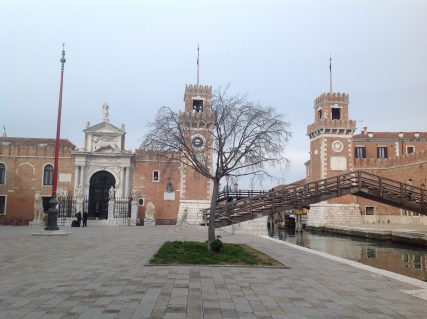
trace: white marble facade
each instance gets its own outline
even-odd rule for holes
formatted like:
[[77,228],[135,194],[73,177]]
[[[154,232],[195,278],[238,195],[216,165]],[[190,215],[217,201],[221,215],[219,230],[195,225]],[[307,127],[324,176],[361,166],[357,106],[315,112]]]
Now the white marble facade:
[[124,150],[125,133],[124,126],[120,129],[106,121],[93,126],[89,126],[89,122],[85,131],[85,147],[81,149],[77,149],[72,152],[75,156],[75,177],[74,189],[76,190],[80,184],[83,187],[83,196],[89,196],[89,192],[90,180],[94,173],[101,171],[106,171],[110,173],[114,176],[116,183],[116,197],[130,197],[131,167],[131,159],[135,154],[130,150],[128,151]]

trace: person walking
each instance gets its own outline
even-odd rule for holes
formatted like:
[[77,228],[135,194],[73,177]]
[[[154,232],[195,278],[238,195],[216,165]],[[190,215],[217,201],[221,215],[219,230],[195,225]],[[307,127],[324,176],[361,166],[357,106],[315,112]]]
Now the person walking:
[[80,224],[82,219],[82,215],[80,211],[77,213],[76,214],[77,221],[78,223],[78,227],[80,227]]
[[85,210],[83,213],[83,227],[87,227],[87,224],[88,214]]

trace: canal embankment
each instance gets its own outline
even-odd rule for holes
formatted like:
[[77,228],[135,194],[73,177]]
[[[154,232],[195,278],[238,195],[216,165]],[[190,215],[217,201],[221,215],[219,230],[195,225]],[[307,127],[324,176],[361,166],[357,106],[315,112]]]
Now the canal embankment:
[[388,224],[356,224],[352,225],[334,224],[325,224],[321,227],[305,226],[307,230],[321,231],[334,234],[341,235],[372,239],[392,241],[393,242],[413,245],[427,247],[427,226],[421,225],[412,225],[392,224],[386,223]]

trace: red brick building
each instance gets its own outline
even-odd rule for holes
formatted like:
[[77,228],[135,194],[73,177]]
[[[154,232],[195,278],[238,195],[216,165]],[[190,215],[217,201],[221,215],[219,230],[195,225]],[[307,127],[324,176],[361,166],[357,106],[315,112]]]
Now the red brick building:
[[[427,132],[368,132],[367,128],[360,134],[355,134],[357,122],[349,119],[349,94],[334,93],[332,94],[326,93],[315,99],[314,106],[314,123],[308,126],[307,133],[310,139],[310,160],[306,162],[306,181],[310,182],[358,170],[364,171],[402,182],[411,181],[413,186],[422,187],[427,184]],[[419,215],[365,199],[348,195],[314,205],[311,205],[308,224],[312,226],[321,226],[326,223],[388,223],[421,224],[427,223],[427,218]]]
[[[175,224],[180,214],[187,210],[189,222],[198,222],[197,210],[210,206],[212,185],[210,181],[177,162],[173,169],[165,170],[165,165],[152,159],[147,152],[140,150],[125,150],[125,129],[123,123],[121,129],[111,124],[108,117],[108,106],[104,104],[104,118],[102,123],[91,126],[89,122],[84,130],[84,147],[80,148],[65,138],[60,140],[58,188],[66,189],[70,197],[75,197],[77,188],[81,187],[87,202],[87,208],[90,218],[108,219],[109,189],[114,186],[116,197],[129,198],[132,190],[137,189],[139,199],[138,218],[144,218],[146,203],[154,203],[156,224]],[[0,137],[0,221],[15,218],[22,219],[28,222],[33,220],[35,193],[41,193],[46,211],[52,190],[53,170],[55,147],[55,139],[4,137]],[[210,143],[204,135],[209,122],[212,87],[188,85],[185,89],[184,99],[185,109],[180,115],[190,119],[194,126],[192,138],[201,142],[200,153],[211,164],[213,155],[207,153],[206,143]]]

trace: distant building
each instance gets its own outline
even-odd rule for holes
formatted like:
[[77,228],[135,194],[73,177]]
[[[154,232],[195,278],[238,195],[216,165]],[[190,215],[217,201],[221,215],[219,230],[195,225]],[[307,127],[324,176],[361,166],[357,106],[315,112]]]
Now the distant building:
[[[186,210],[190,222],[198,222],[198,210],[210,206],[213,183],[209,180],[177,162],[175,169],[164,171],[164,164],[154,161],[148,152],[140,150],[125,150],[125,137],[126,133],[124,124],[119,128],[109,122],[107,104],[103,108],[104,117],[101,123],[91,126],[88,121],[85,130],[84,146],[79,148],[67,139],[60,139],[58,188],[66,189],[70,197],[75,196],[77,188],[81,185],[90,219],[108,219],[109,189],[114,186],[117,198],[129,198],[133,189],[137,189],[139,197],[139,205],[138,218],[144,218],[146,204],[152,202],[155,207],[156,225],[175,224],[179,215]],[[45,210],[47,210],[52,191],[55,139],[6,137],[5,131],[0,140],[0,220],[15,217],[29,221],[33,220],[33,209],[35,193],[42,194]],[[185,115],[193,118],[193,123],[202,131],[210,111],[211,87],[190,85],[185,88],[184,100],[185,104]],[[212,154],[207,154],[207,150],[212,148],[197,145],[208,162],[212,163]],[[195,137],[199,143],[207,143],[200,133]]]

